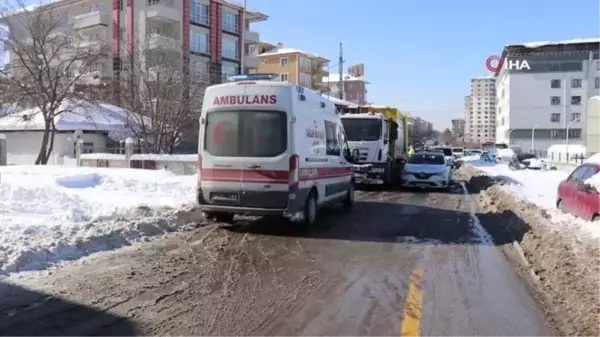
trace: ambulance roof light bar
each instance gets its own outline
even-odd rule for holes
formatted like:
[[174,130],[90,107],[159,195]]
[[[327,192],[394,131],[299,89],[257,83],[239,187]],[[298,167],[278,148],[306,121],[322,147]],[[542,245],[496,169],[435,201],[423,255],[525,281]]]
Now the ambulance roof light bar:
[[263,80],[272,81],[281,79],[279,74],[271,73],[260,73],[258,74],[254,74],[234,75],[229,77],[228,79],[230,82],[251,81]]

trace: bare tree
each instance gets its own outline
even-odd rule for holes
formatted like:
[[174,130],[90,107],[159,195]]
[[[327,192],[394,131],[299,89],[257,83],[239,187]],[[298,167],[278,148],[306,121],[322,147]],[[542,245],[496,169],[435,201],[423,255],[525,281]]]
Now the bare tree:
[[196,129],[205,89],[210,84],[210,79],[208,63],[196,62],[191,61],[182,55],[178,39],[170,37],[164,32],[162,36],[152,32],[146,35],[144,41],[137,44],[134,50],[128,50],[120,82],[120,96],[117,104],[129,112],[128,121],[130,128],[134,133],[142,150],[148,153],[171,153],[181,140],[184,134]]
[[0,11],[0,24],[4,26],[0,34],[0,43],[10,56],[10,66],[0,69],[0,102],[10,102],[20,108],[33,108],[43,116],[44,124],[43,137],[35,164],[46,164],[53,149],[56,128],[55,121],[60,114],[73,108],[64,106],[63,101],[78,102],[84,97],[74,89],[76,84],[92,75],[95,68],[106,58],[108,47],[100,41],[94,41],[74,30],[70,20],[65,13],[55,11],[52,4],[32,8],[20,0],[8,5],[6,0]]

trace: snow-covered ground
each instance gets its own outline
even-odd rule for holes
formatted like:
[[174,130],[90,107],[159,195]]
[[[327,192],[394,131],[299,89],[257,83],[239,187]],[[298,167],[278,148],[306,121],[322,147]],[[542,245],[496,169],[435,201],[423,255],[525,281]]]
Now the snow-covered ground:
[[8,166],[0,168],[0,272],[40,269],[57,262],[74,259],[96,251],[115,248],[135,241],[174,230],[179,225],[173,217],[177,210],[183,206],[194,202],[196,181],[196,176],[178,176],[166,171],[105,168],[78,168],[55,166]]
[[531,170],[510,170],[506,164],[502,164],[488,163],[480,161],[468,163],[478,168],[490,176],[501,177],[510,184],[502,186],[514,195],[518,197],[533,203],[547,211],[557,229],[561,228],[569,230],[575,229],[581,233],[581,238],[592,238],[596,239],[600,238],[600,227],[596,224],[578,218],[562,212],[556,208],[556,200],[558,189],[560,182],[567,178],[570,173],[556,170],[545,171]]

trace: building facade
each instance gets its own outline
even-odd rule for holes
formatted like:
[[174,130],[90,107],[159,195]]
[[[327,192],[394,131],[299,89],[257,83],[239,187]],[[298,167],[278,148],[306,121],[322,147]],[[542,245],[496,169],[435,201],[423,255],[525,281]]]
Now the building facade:
[[574,144],[586,144],[586,124],[589,99],[600,93],[599,62],[599,54],[600,38],[551,42],[529,43],[505,46],[502,55],[503,65],[496,74],[497,112],[497,132],[498,140],[525,151],[535,150],[543,151],[552,145],[565,143]]
[[276,73],[280,75],[280,80],[285,81],[318,91],[323,91],[324,86],[321,80],[323,76],[327,76],[327,69],[329,60],[308,52],[293,48],[285,48],[281,42],[276,45],[262,42],[258,46],[257,54],[259,59],[259,63],[256,72],[263,73]]
[[452,119],[452,132],[454,136],[455,137],[460,140],[464,140],[465,138],[465,119],[463,118],[459,118],[455,119]]
[[472,96],[468,95],[464,97],[464,102],[463,115],[465,123],[464,130],[464,141],[471,142],[472,142],[471,135],[469,130],[471,129],[470,127],[471,121],[470,123],[471,113],[471,97]]
[[484,76],[471,79],[471,91],[469,96],[469,103],[466,104],[469,110],[466,118],[468,122],[466,126],[469,137],[469,141],[477,143],[492,142],[496,141],[496,137],[495,98],[496,100],[495,87],[495,78],[492,76]]
[[322,81],[326,86],[330,96],[342,99],[359,105],[363,105],[367,104],[367,85],[369,83],[364,80],[364,76],[359,77],[348,74],[343,74],[343,93],[340,95],[340,74],[334,73],[326,77],[323,77]]
[[586,123],[586,149],[587,153],[596,153],[600,152],[600,96],[594,96],[589,99],[587,108]]
[[[63,29],[75,31],[88,43],[106,44],[110,42],[111,51],[104,61],[98,62],[90,76],[90,81],[106,78],[118,78],[123,70],[127,68],[128,55],[142,47],[149,50],[155,49],[170,50],[180,54],[183,59],[188,60],[192,72],[199,74],[206,74],[211,83],[219,83],[225,80],[228,76],[239,73],[241,65],[246,69],[258,68],[258,56],[249,52],[259,41],[258,33],[250,30],[250,23],[267,20],[268,16],[262,13],[246,10],[244,15],[244,8],[227,0],[95,0],[58,0],[42,7],[44,9],[51,9],[54,16],[64,23]],[[16,34],[24,32],[10,32]]]

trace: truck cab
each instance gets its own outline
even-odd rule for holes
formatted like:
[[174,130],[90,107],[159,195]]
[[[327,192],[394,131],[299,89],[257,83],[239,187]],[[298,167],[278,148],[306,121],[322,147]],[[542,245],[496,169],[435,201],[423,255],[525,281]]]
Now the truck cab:
[[399,129],[403,129],[397,121],[397,110],[391,108],[386,111],[359,107],[343,109],[340,113],[349,146],[352,151],[358,152],[358,161],[355,166],[355,173],[363,174],[362,182],[369,184],[391,184],[399,178],[399,170],[401,166],[401,159],[404,152],[404,139],[399,137]]

